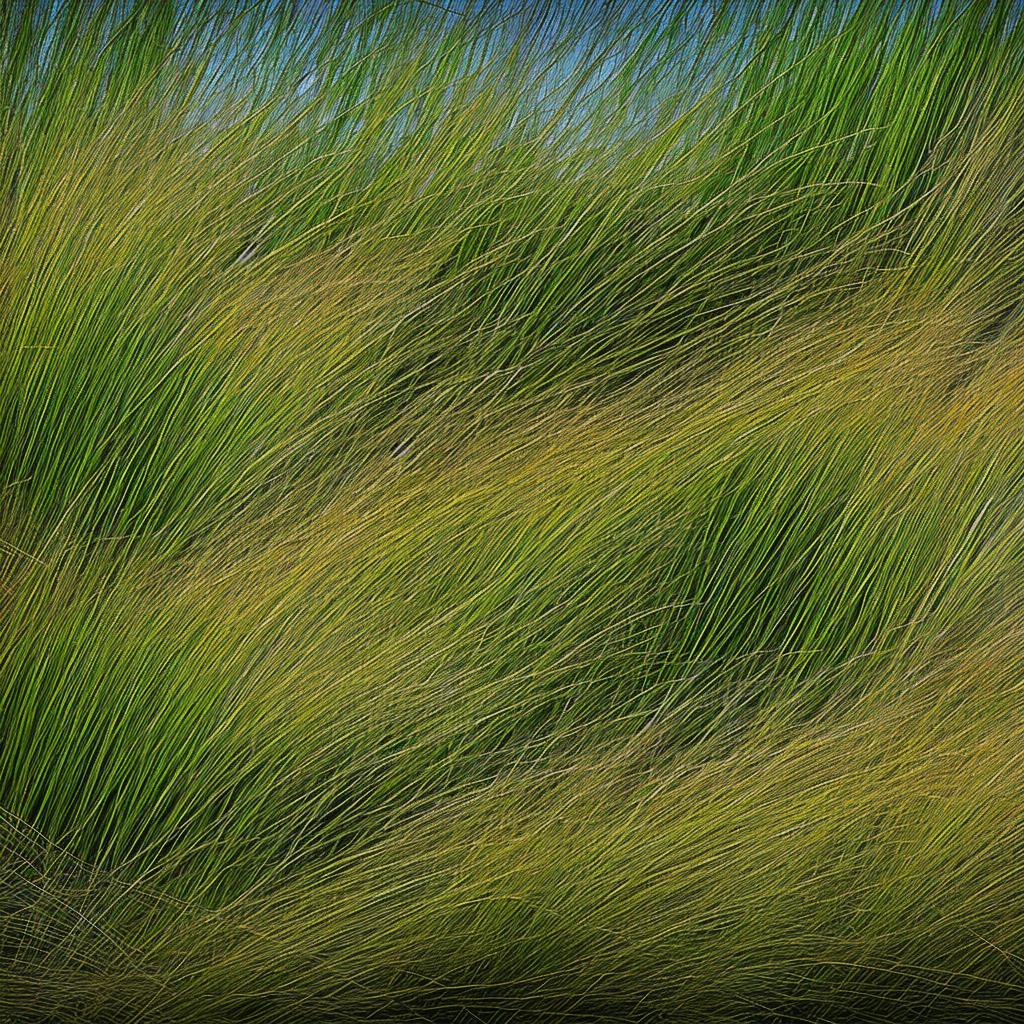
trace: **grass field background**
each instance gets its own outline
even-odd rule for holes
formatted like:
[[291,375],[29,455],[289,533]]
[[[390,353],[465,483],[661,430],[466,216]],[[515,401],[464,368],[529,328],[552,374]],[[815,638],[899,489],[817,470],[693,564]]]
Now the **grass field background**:
[[1015,1021],[1024,1016],[1024,29],[1018,2],[461,3],[9,0],[0,13],[0,1019],[20,1022]]

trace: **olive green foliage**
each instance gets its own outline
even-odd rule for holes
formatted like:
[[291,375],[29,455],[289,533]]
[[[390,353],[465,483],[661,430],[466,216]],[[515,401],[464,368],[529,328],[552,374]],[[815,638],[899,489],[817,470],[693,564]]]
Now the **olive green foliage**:
[[0,1019],[22,1022],[581,1021],[1015,1021],[1024,1004],[1024,20],[1013,2],[490,3],[8,0],[0,14]]

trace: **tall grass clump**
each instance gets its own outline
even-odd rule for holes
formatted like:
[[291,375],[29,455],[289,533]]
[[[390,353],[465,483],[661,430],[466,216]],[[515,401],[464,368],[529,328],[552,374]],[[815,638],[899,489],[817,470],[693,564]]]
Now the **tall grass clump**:
[[476,3],[468,0],[10,0],[0,8],[0,1021],[22,1022],[1019,1021],[1024,1011],[1024,13],[1017,0]]

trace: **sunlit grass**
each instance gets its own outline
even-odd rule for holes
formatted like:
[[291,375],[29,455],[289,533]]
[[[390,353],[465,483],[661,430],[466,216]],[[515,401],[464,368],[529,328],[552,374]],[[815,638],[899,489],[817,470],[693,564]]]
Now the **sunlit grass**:
[[17,0],[0,13],[0,1013],[16,1021],[1014,1020],[1024,1002],[1024,618],[1024,26],[1017,3],[483,4]]

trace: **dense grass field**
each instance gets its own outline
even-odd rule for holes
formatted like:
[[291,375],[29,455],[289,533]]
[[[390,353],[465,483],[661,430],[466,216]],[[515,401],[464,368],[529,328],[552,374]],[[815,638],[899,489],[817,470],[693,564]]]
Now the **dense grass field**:
[[1024,24],[1019,2],[428,2],[424,0],[8,0],[0,6],[0,1022],[160,1022],[1012,1022],[1024,1019]]

